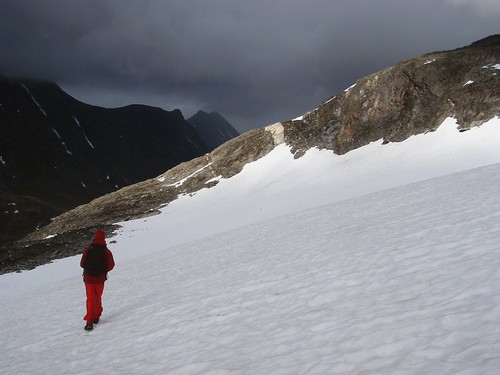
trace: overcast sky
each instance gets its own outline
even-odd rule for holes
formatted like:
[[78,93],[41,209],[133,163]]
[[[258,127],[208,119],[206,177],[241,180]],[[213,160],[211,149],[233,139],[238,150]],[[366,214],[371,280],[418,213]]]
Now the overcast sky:
[[0,5],[0,74],[35,78],[54,81],[72,96],[84,102],[105,107],[117,107],[135,103],[157,106],[169,110],[180,108],[187,119],[198,110],[218,111],[241,132],[295,117],[317,107],[323,99],[338,93],[360,78],[403,60],[429,52],[458,48],[490,35],[500,33],[500,0],[134,0],[1,0]]

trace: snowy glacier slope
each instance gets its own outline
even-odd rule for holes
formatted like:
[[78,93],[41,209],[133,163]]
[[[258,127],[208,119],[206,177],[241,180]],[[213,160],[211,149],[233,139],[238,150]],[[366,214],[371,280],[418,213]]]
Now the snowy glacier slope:
[[293,160],[284,147],[279,147],[268,156],[248,166],[234,178],[220,181],[219,185],[173,202],[158,216],[127,223],[110,245],[118,264],[105,288],[103,320],[91,334],[83,331],[84,290],[76,256],[25,273],[0,276],[1,315],[0,369],[5,373],[146,374],[166,373],[181,374],[266,374],[270,373],[345,374],[379,373],[390,374],[495,374],[500,364],[500,185],[500,121],[496,119],[481,127],[460,134],[450,119],[437,132],[411,138],[400,144],[373,144],[340,157],[313,149],[301,159]]

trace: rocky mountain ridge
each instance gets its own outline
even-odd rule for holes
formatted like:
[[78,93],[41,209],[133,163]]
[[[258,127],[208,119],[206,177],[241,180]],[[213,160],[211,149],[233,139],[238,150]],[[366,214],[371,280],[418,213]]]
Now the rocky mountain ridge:
[[17,254],[36,248],[40,253],[49,249],[55,257],[79,253],[93,231],[98,225],[112,231],[115,223],[154,214],[163,206],[174,200],[181,194],[189,194],[218,183],[214,177],[229,178],[240,172],[244,165],[266,155],[278,144],[287,143],[296,157],[300,157],[309,149],[313,147],[328,149],[338,154],[342,154],[382,138],[386,142],[399,142],[412,135],[433,131],[448,117],[455,117],[462,132],[479,125],[496,116],[500,116],[500,35],[494,35],[458,50],[431,53],[405,61],[361,79],[343,92],[326,100],[316,109],[294,120],[288,120],[251,131],[229,141],[208,154],[180,164],[158,176],[103,196],[58,217],[49,225],[31,234],[18,243],[18,247],[9,249],[10,265],[2,266],[3,270],[13,270]]
[[312,146],[330,149],[338,154],[342,154],[376,140],[382,139],[386,142],[400,142],[412,135],[435,130],[446,117],[454,117],[463,131],[479,125],[499,114],[500,102],[499,70],[500,56],[500,35],[495,35],[474,43],[469,46],[451,51],[431,53],[405,61],[361,79],[342,93],[323,102],[319,108],[306,114],[301,119],[282,122],[285,129],[285,141],[293,146],[293,151],[299,155]]
[[51,218],[79,205],[128,185],[151,178],[180,163],[205,154],[238,134],[224,118],[217,114],[207,114],[210,124],[202,117],[196,126],[203,130],[203,134],[187,121],[179,110],[169,111],[143,105],[131,105],[121,108],[109,109],[88,105],[73,98],[53,83],[0,77],[0,241],[4,242],[33,231],[36,226],[47,224]]

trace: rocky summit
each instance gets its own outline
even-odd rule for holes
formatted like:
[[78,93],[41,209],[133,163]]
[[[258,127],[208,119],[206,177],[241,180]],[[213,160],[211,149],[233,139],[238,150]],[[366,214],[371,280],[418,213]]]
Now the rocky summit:
[[[433,131],[449,116],[456,119],[462,132],[479,125],[496,116],[500,116],[500,35],[494,35],[457,50],[431,53],[405,61],[361,79],[348,89],[324,101],[315,109],[296,119],[284,121],[251,131],[229,141],[209,153],[178,165],[157,176],[100,197],[85,205],[76,208],[57,217],[48,225],[30,234],[9,248],[2,256],[1,271],[5,272],[31,267],[58,257],[79,254],[97,226],[113,230],[115,223],[155,214],[159,208],[168,204],[182,194],[188,194],[217,184],[215,177],[229,178],[240,172],[244,165],[260,158],[270,152],[277,144],[286,143],[297,158],[313,147],[328,149],[337,154],[343,154],[374,141],[382,139],[386,142],[400,142],[413,135]],[[31,260],[26,261],[28,253]]]
[[338,154],[342,154],[376,140],[382,139],[386,142],[400,142],[412,135],[435,130],[446,117],[454,117],[463,131],[480,124],[500,113],[500,34],[479,41],[467,47],[451,51],[430,53],[410,60],[404,61],[386,69],[358,80],[354,85],[343,92],[325,101],[316,109],[295,120],[283,122],[286,142],[292,145],[298,156],[311,147],[328,148]]

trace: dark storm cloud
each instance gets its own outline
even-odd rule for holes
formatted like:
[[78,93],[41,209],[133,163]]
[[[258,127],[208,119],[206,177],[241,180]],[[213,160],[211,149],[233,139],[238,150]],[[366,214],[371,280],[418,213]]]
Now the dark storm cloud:
[[141,1],[123,0],[56,0],[46,1],[4,0],[0,5],[0,73],[55,81],[73,96],[88,103],[112,107],[135,103],[143,103],[169,109],[180,108],[187,117],[199,109],[220,112],[242,131],[296,116],[316,107],[322,100],[337,93],[364,76],[402,60],[437,50],[453,49],[498,32],[499,5],[496,0],[423,0],[411,2],[396,0],[260,0],[248,1],[226,0],[145,0]]

